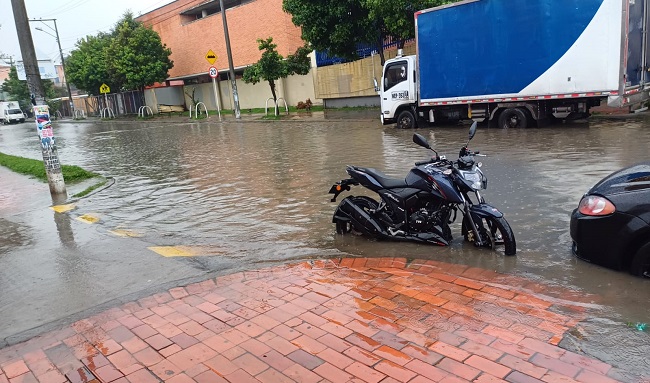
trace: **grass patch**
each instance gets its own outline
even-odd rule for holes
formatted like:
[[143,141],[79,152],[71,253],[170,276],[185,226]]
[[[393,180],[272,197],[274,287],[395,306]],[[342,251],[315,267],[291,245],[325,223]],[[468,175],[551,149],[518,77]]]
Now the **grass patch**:
[[108,180],[104,179],[102,181],[94,185],[87,188],[81,192],[74,195],[72,196],[75,198],[80,198],[85,196],[89,194],[95,190],[106,185],[107,181]]
[[[14,156],[0,153],[0,164],[17,173],[32,176],[42,181],[47,182],[47,177],[43,161]],[[62,165],[62,171],[65,182],[76,183],[99,176],[98,174],[87,171],[77,166],[66,165]]]

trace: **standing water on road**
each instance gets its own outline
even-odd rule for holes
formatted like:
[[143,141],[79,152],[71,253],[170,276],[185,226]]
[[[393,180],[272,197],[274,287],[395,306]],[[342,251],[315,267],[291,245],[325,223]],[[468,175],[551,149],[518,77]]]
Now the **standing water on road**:
[[[598,296],[599,317],[583,325],[576,339],[565,347],[579,347],[613,363],[630,357],[629,351],[639,353],[634,369],[650,371],[645,357],[649,352],[650,336],[623,326],[627,322],[650,322],[650,282],[583,262],[572,256],[569,229],[570,212],[577,206],[582,194],[604,176],[620,168],[649,158],[650,130],[645,120],[610,120],[592,119],[589,123],[560,125],[548,128],[521,130],[479,129],[469,148],[488,156],[480,159],[489,181],[484,197],[505,214],[516,236],[518,256],[505,258],[463,243],[458,222],[451,226],[455,239],[449,248],[413,244],[370,241],[361,237],[336,235],[331,219],[336,205],[327,193],[333,183],[347,177],[346,164],[376,168],[395,178],[403,178],[416,161],[427,159],[431,153],[411,142],[414,131],[379,126],[375,120],[292,121],[285,123],[250,122],[210,123],[101,123],[59,124],[56,131],[62,163],[74,164],[117,180],[113,186],[78,202],[79,215],[89,211],[100,217],[103,230],[125,229],[143,235],[137,239],[153,246],[196,246],[213,255],[173,260],[203,270],[219,270],[225,257],[238,267],[251,268],[293,260],[350,255],[420,258],[464,264],[516,275]],[[468,125],[417,129],[439,153],[454,159],[460,146],[466,142]],[[35,158],[32,130],[5,129],[0,136],[0,152]],[[628,345],[624,352],[612,351],[612,341]],[[351,192],[362,193],[361,187]]]

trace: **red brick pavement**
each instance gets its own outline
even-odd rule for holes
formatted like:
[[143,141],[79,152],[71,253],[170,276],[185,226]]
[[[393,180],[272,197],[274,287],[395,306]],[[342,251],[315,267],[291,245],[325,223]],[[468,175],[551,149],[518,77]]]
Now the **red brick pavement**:
[[613,369],[604,363],[557,347],[564,333],[584,317],[586,305],[579,302],[594,299],[572,291],[555,289],[520,278],[480,269],[431,261],[412,261],[390,258],[360,258],[313,262],[235,274],[171,290],[132,302],[23,343],[0,350],[0,383],[131,382],[218,382],[390,383],[394,382],[559,383],[597,383],[616,382],[607,376]]

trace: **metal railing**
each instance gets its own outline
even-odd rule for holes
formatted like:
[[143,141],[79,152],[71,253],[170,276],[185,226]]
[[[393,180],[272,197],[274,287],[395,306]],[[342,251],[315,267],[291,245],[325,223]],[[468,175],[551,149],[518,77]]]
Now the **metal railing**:
[[274,101],[273,98],[269,98],[266,100],[265,107],[265,115],[268,115],[268,104],[269,100],[274,102],[274,112],[275,116],[278,116],[278,112],[279,106],[280,101],[284,102],[285,106],[285,110],[286,114],[289,114],[287,102],[282,98],[278,98],[277,101]]

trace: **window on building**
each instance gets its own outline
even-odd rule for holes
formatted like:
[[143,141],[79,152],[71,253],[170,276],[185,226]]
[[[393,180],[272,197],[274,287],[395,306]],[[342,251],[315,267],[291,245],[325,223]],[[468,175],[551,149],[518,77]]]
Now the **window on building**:
[[[221,13],[220,0],[214,0],[202,4],[193,8],[181,12],[181,19],[183,23],[187,23],[204,18],[217,13]],[[235,7],[254,1],[255,0],[224,0],[224,8],[229,9]]]

